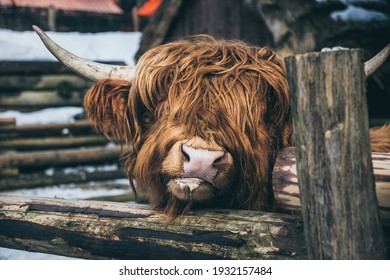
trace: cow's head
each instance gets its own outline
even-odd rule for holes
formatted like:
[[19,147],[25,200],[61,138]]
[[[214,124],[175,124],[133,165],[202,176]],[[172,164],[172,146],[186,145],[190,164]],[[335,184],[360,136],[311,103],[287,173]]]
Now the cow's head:
[[126,156],[126,165],[129,175],[136,180],[139,188],[147,191],[152,202],[165,208],[168,214],[176,215],[191,206],[214,206],[240,208],[268,209],[272,202],[272,191],[268,184],[270,170],[277,151],[291,140],[288,91],[283,60],[270,49],[249,46],[241,42],[218,41],[208,36],[197,36],[180,41],[163,45],[150,50],[139,59],[134,79],[126,81],[108,79],[99,81],[89,90],[85,98],[85,107],[93,124],[107,135],[131,145],[132,149]]
[[[168,215],[174,216],[186,211],[189,207],[212,206],[247,209],[266,210],[272,207],[273,197],[270,176],[277,152],[284,146],[292,144],[292,131],[285,66],[283,59],[270,49],[248,45],[238,41],[217,40],[204,35],[191,37],[151,49],[141,57],[134,72],[133,68],[102,65],[87,61],[67,53],[58,55],[58,51],[53,51],[59,59],[79,73],[96,82],[89,90],[85,98],[85,107],[93,124],[108,137],[130,147],[125,156],[128,175],[137,181],[138,188],[148,193],[152,203],[165,209]],[[40,37],[49,40],[41,32]]]

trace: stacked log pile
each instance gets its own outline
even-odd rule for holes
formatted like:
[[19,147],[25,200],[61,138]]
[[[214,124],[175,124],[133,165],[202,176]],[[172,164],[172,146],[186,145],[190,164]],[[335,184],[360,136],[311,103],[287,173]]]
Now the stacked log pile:
[[[67,123],[19,125],[14,118],[0,118],[0,191],[50,186],[73,183],[77,184],[85,182],[110,180],[121,178],[126,178],[126,173],[118,160],[120,156],[120,148],[107,142],[106,138],[94,132],[85,116],[81,115],[76,121]],[[26,112],[33,112],[43,109],[69,106],[82,107],[84,95],[90,83],[75,75],[59,63],[55,62],[17,62],[1,61],[0,66],[0,112],[11,110]]]
[[90,83],[75,75],[70,72],[64,67],[55,62],[37,62],[33,61],[25,62],[1,61],[0,64],[0,110],[13,109],[27,111],[32,111],[49,107],[74,106],[80,106],[85,90]]

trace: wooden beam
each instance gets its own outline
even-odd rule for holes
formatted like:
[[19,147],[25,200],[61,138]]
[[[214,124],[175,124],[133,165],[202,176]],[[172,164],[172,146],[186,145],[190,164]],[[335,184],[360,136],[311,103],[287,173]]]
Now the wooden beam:
[[78,137],[51,137],[39,139],[39,138],[18,139],[6,140],[0,140],[0,150],[14,149],[20,151],[43,150],[63,148],[73,148],[83,146],[95,146],[102,145],[108,143],[108,141],[105,137],[101,136],[82,136]]
[[[303,225],[300,217],[278,213],[267,213],[248,211],[225,210],[197,211],[176,219],[170,224],[161,212],[155,211],[149,207],[132,204],[100,202],[92,201],[88,202],[39,198],[0,196],[0,246],[17,249],[57,254],[75,257],[96,259],[103,258],[135,259],[139,258],[160,259],[163,252],[166,258],[178,259],[197,258],[294,259],[307,258],[303,242]],[[295,166],[295,148],[287,148],[278,156],[273,174],[274,189],[279,212],[299,214],[300,201]],[[389,167],[390,154],[373,154],[374,166],[378,169],[377,178],[383,182],[382,187],[377,185],[377,189],[384,189],[382,196],[378,191],[378,196],[382,211],[381,221],[386,233],[386,246],[390,246],[390,208]],[[228,245],[203,244],[198,234],[204,234],[217,240],[232,238],[236,240],[243,236],[245,245],[232,248]],[[133,195],[126,195],[115,199],[128,201]],[[119,231],[126,234],[118,235]],[[223,224],[230,225],[224,228]],[[111,199],[107,197],[99,199]]]
[[369,138],[367,108],[364,89],[365,81],[361,50],[349,50],[306,54],[293,56],[286,59],[288,81],[289,81],[297,159],[297,167],[308,254],[311,259],[383,259],[385,255],[383,232],[379,220],[379,213],[375,189]]
[[[162,212],[155,210],[146,205],[90,201],[83,201],[30,197],[17,197],[0,195],[0,246],[9,248],[89,259],[161,259],[161,255],[166,259],[306,259],[307,255],[304,240],[302,217],[277,213],[269,213],[253,211],[218,209],[192,212],[169,222]],[[390,243],[390,233],[387,229],[386,246]]]
[[[14,118],[0,118],[0,139],[7,139],[16,137],[15,128],[16,130],[16,119]],[[1,151],[0,153],[1,155]]]
[[36,137],[37,134],[43,137],[50,136],[64,136],[64,134],[75,135],[89,135],[95,132],[93,130],[88,120],[81,120],[70,123],[54,124],[42,124],[24,125],[16,126],[15,130],[18,136],[23,138],[30,137]]
[[87,164],[117,161],[120,157],[121,149],[118,145],[113,147],[93,147],[80,149],[80,148],[75,149],[32,152],[20,152],[12,154],[8,154],[0,155],[0,169],[8,167],[31,168],[39,168],[53,166],[51,167]]
[[[14,118],[0,118],[0,141],[4,139],[11,139],[17,136],[15,132],[16,124],[16,119]],[[2,166],[0,163],[0,178],[13,177],[15,177],[19,175],[19,171],[17,167],[11,166]],[[14,154],[16,151],[12,149],[0,149],[0,157],[5,156],[7,156],[11,154]]]
[[[295,153],[295,147],[290,147],[284,149],[279,153],[273,169],[272,179],[274,192],[277,205],[277,211],[295,215],[301,215],[301,205],[299,188],[298,184],[297,169]],[[389,229],[390,229],[390,153],[372,153],[372,156],[374,172],[377,198],[380,210],[382,225]]]
[[262,212],[229,210],[197,211],[168,222],[163,213],[156,211],[145,205],[117,203],[24,197],[0,196],[0,246],[10,248],[90,259],[248,259],[301,259],[307,257],[303,237],[302,218],[288,215]]
[[8,109],[28,111],[32,111],[50,107],[72,106],[76,106],[81,107],[83,104],[83,99],[84,95],[81,91],[77,91],[73,90],[69,92],[67,96],[61,96],[55,91],[51,90],[51,91],[46,90],[44,91],[24,91],[16,93],[10,94],[0,94],[0,109]]
[[[22,75],[20,74],[28,75],[32,75],[53,74],[53,73],[60,74],[73,74],[73,72],[67,67],[61,63],[57,61],[6,61],[2,60],[4,61],[0,61],[0,72],[1,76],[10,75]],[[113,61],[106,61],[101,63],[120,65],[125,65],[125,62]]]
[[89,182],[127,178],[127,174],[124,168],[118,168],[117,170],[109,171],[98,171],[90,172],[81,169],[70,174],[61,173],[57,174],[50,175],[46,175],[39,173],[34,173],[24,174],[18,177],[0,178],[0,191],[8,190],[23,189],[41,187],[52,186],[64,184],[76,183]]
[[59,83],[64,82],[72,84],[75,89],[84,89],[90,87],[91,83],[73,74],[64,74],[60,75],[54,74],[49,74],[45,75],[25,75],[27,76],[19,75],[8,75],[0,76],[0,89],[3,93],[7,90],[45,90],[56,89]]
[[[40,124],[20,125],[16,126],[16,119],[0,119],[0,139],[4,139],[3,135],[14,135],[6,138],[13,138],[19,137],[24,138],[33,138],[38,135],[42,137],[51,136],[77,135],[89,135],[95,132],[94,131],[90,124],[88,120],[81,120],[69,123],[62,123]],[[9,123],[4,122],[4,120],[8,120]],[[11,122],[13,120],[13,126]]]

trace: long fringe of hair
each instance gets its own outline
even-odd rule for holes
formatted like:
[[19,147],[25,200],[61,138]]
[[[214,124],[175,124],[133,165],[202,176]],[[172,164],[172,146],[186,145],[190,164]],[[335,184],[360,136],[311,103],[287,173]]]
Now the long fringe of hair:
[[278,151],[284,146],[292,144],[292,129],[285,67],[283,59],[270,49],[251,46],[239,41],[216,40],[210,36],[202,35],[188,38],[154,48],[143,55],[138,62],[135,80],[130,82],[106,80],[99,82],[90,89],[85,100],[86,108],[94,125],[109,137],[113,136],[121,142],[132,146],[132,150],[126,155],[126,164],[130,178],[135,178],[140,186],[146,188],[151,195],[153,202],[161,205],[168,204],[168,199],[161,168],[161,163],[174,143],[180,140],[198,136],[206,140],[212,140],[232,154],[235,166],[239,174],[230,201],[226,202],[230,207],[247,209],[268,210],[272,202],[272,189],[269,184],[270,169]]

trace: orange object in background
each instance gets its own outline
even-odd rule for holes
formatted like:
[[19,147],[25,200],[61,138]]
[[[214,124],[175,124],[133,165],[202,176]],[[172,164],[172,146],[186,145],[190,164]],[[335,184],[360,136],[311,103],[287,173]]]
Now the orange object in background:
[[156,11],[162,2],[162,0],[148,0],[147,2],[138,9],[137,14],[139,16],[145,17],[149,17],[153,15]]

